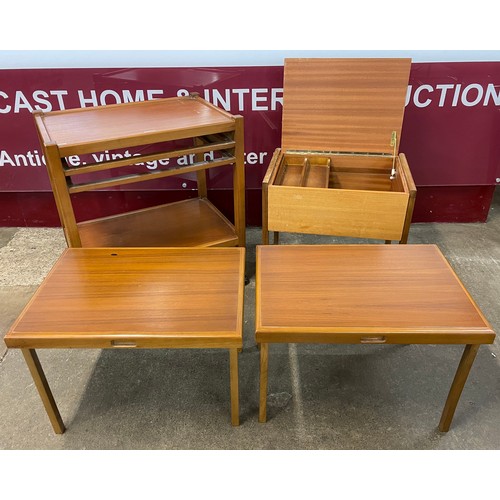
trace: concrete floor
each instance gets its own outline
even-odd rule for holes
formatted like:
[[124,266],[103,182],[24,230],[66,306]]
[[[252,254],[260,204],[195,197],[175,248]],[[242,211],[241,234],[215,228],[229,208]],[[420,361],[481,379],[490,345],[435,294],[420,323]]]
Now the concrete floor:
[[[240,355],[240,427],[232,428],[229,419],[229,372],[227,352],[214,350],[38,350],[39,357],[67,428],[65,435],[54,434],[30,375],[19,350],[8,350],[0,339],[0,449],[403,449],[500,449],[500,341],[481,347],[461,398],[451,430],[445,434],[436,430],[440,415],[463,348],[459,346],[412,345],[408,346],[274,345],[270,347],[268,423],[258,424],[258,353],[254,339],[255,245],[260,243],[260,228],[248,228],[247,275],[251,278],[245,296],[244,350]],[[498,189],[486,224],[416,224],[411,227],[409,243],[437,243],[496,331],[500,333],[500,193]],[[65,246],[61,229],[0,228],[0,329],[2,338]],[[283,234],[282,244],[359,243],[363,240]]]

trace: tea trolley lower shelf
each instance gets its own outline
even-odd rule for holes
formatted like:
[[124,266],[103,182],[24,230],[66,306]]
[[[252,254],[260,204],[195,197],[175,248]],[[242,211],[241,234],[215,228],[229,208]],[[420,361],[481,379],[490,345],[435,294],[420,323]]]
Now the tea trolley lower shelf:
[[195,198],[139,210],[105,218],[82,222],[78,224],[81,241],[83,247],[137,246],[137,241],[141,241],[143,246],[177,247],[234,246],[238,244],[238,236],[234,226],[207,198]]

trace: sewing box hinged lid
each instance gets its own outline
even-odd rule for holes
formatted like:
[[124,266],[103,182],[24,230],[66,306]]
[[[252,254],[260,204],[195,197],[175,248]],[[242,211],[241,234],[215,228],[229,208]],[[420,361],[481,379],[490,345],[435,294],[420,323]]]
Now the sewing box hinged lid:
[[410,58],[294,58],[285,60],[284,71],[284,93],[281,148],[286,152],[352,153],[394,156],[398,152],[411,64]]

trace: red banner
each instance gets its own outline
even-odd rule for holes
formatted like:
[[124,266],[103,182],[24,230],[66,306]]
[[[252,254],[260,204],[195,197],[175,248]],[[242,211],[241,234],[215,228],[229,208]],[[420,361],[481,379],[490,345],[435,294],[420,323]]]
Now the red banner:
[[[260,188],[263,175],[274,149],[279,146],[281,133],[282,83],[282,67],[247,67],[243,68],[160,68],[110,70],[102,69],[10,70],[0,71],[0,136],[2,140],[0,148],[0,191],[47,191],[50,187],[31,113],[35,109],[46,111],[111,104],[184,95],[190,92],[199,92],[201,96],[234,114],[242,114],[245,118],[245,145],[247,172],[247,189]],[[196,189],[195,176],[189,176],[165,179],[149,185],[150,189]],[[210,187],[215,189],[229,187],[233,184],[227,168],[224,174],[212,178]],[[159,167],[160,162],[150,162],[142,168],[154,169]],[[69,163],[76,165],[85,160],[78,157],[71,157]],[[95,161],[105,160],[109,151],[95,156]]]
[[[50,187],[31,114],[35,108],[47,111],[176,96],[198,91],[202,97],[234,114],[242,114],[245,119],[245,141],[247,176],[247,189],[258,189],[273,150],[280,145],[283,67],[222,67],[216,68],[58,69],[0,70],[0,191],[49,191]],[[400,150],[407,155],[417,186],[494,185],[500,176],[500,62],[467,62],[463,63],[420,63],[412,65]],[[194,179],[187,177],[159,182],[150,189],[195,189]],[[232,185],[228,174],[212,179],[212,188],[224,188]],[[155,170],[160,164],[154,162],[142,167]],[[75,164],[84,160],[73,157]]]
[[500,104],[500,62],[469,62],[467,63],[421,63],[412,65],[405,112],[400,150],[407,155],[416,184],[422,186],[494,185],[500,182]]

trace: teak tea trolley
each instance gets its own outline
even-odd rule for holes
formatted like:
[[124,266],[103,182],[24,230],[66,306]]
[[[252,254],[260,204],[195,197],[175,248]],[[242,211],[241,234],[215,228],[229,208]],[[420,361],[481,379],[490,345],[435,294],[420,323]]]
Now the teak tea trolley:
[[263,244],[269,244],[269,231],[275,231],[275,242],[280,232],[290,232],[379,239],[406,243],[416,195],[416,189],[405,154],[398,154],[411,59],[315,59],[286,59],[284,73],[284,93],[281,148],[276,149],[263,181]]
[[[245,194],[243,132],[243,118],[226,112],[212,105],[195,94],[191,96],[50,112],[35,111],[34,116],[60,218],[69,247],[156,246],[245,246]],[[78,193],[197,172],[198,198],[77,222],[72,202],[73,195]],[[207,170],[233,164],[234,225],[207,199]],[[89,155],[104,151],[111,158],[110,152],[139,147],[140,151],[132,157],[117,158],[106,161],[92,161],[73,166],[70,158],[74,155]],[[119,171],[134,164],[182,157],[186,155],[193,155],[194,162],[187,165],[177,165],[150,171],[143,166],[139,172]],[[156,151],[144,153],[152,145]]]

